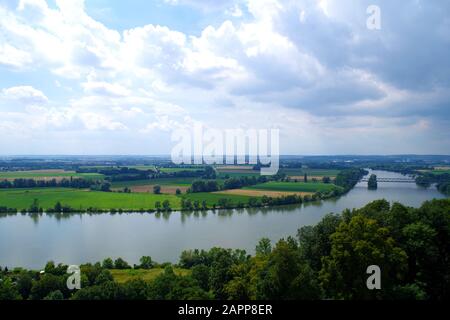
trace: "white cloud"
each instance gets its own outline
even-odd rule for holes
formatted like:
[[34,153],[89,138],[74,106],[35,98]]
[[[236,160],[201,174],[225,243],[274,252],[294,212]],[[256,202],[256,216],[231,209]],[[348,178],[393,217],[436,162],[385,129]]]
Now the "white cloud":
[[106,82],[86,82],[82,84],[82,85],[86,93],[90,94],[99,95],[103,95],[115,97],[120,97],[129,96],[130,94],[130,90],[118,84],[113,84]]
[[25,66],[30,64],[32,61],[31,55],[27,52],[16,48],[7,43],[3,44],[0,43],[0,65],[2,64],[8,66],[16,68],[21,68]]
[[[414,123],[418,129],[433,131],[436,121],[448,121],[449,64],[448,60],[449,44],[448,19],[442,15],[447,4],[421,3],[421,9],[413,0],[399,6],[405,11],[396,21],[392,17],[402,11],[389,1],[382,1],[384,28],[380,33],[369,33],[365,28],[365,2],[310,0],[295,1],[259,0],[205,2],[196,0],[169,0],[170,4],[190,5],[197,9],[203,4],[205,10],[199,10],[221,18],[232,16],[231,21],[220,21],[204,28],[200,34],[195,36],[172,30],[168,27],[150,24],[119,32],[96,21],[87,14],[82,0],[57,0],[55,9],[42,0],[21,0],[15,11],[0,7],[0,67],[9,72],[25,71],[51,73],[57,90],[70,86],[73,90],[66,90],[66,101],[51,101],[40,91],[30,86],[19,86],[1,90],[1,107],[14,101],[27,106],[42,106],[23,111],[23,127],[30,123],[43,129],[51,128],[94,131],[125,131],[137,134],[182,126],[189,119],[207,122],[214,126],[265,126],[276,123],[292,134],[287,138],[291,147],[298,142],[293,137],[296,131],[315,143],[307,146],[312,150],[324,137],[355,134],[353,130],[365,132],[360,123],[382,125],[371,134],[382,136],[383,123],[387,132],[394,132],[393,127]],[[19,114],[1,113],[4,128],[18,120]],[[395,117],[395,123],[382,122],[388,117]],[[285,120],[291,117],[302,117],[300,122]],[[421,24],[407,23],[407,16]],[[418,39],[427,44],[418,47]],[[298,129],[299,122],[306,129]]]
[[16,101],[26,105],[31,104],[31,105],[36,104],[44,104],[48,102],[48,98],[47,98],[42,91],[36,89],[31,86],[18,86],[16,87],[7,88],[2,90],[2,97],[8,100]]

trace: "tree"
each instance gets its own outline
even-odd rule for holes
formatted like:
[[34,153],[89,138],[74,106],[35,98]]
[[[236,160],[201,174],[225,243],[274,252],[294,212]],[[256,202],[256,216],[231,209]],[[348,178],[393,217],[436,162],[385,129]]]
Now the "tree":
[[156,194],[160,194],[161,192],[161,186],[157,185],[153,186],[153,193]]
[[109,281],[113,281],[114,280],[113,277],[111,273],[108,269],[103,269],[97,277],[96,277],[95,281],[95,285],[100,285]]
[[373,174],[372,174],[369,179],[368,182],[368,189],[373,190],[377,189],[377,176]]
[[114,268],[117,269],[130,269],[130,267],[128,263],[121,258],[119,256],[114,262]]
[[60,290],[55,290],[48,294],[43,300],[62,300],[65,298]]
[[33,287],[32,285],[30,297],[33,300],[41,300],[47,296],[52,292],[58,290],[62,292],[67,291],[66,282],[66,278],[63,276],[59,276],[52,274],[44,274],[41,278],[33,282]]
[[5,300],[21,300],[21,297],[16,287],[12,282],[11,278],[5,277],[7,278],[0,279],[0,301]]
[[31,291],[32,285],[32,278],[29,272],[23,271],[19,274],[17,281],[16,282],[16,286],[19,293],[24,299],[28,299],[29,296]]
[[191,269],[192,271],[192,277],[197,281],[199,285],[203,290],[208,291],[209,289],[209,278],[210,270],[207,266],[203,264],[198,264],[200,265],[196,265]]
[[151,269],[153,268],[155,264],[150,256],[144,256],[140,258],[140,268],[145,269]]
[[170,205],[169,199],[168,201],[167,199],[163,201],[162,206],[164,211],[169,211],[171,210]]
[[176,195],[181,195],[182,192],[181,191],[178,187],[176,190]]
[[[400,283],[401,275],[405,273],[407,266],[407,255],[396,243],[391,236],[388,228],[380,226],[376,220],[365,217],[361,214],[357,214],[348,222],[341,222],[335,233],[331,235],[332,245],[331,254],[323,258],[323,264],[319,276],[322,286],[326,291],[327,297],[338,299],[362,299],[381,298],[392,290],[395,285]],[[384,290],[368,290],[366,284],[367,276],[367,267],[375,264],[381,268],[381,281]]]
[[58,201],[55,205],[54,210],[56,211],[54,212],[61,213],[62,211],[62,206],[60,202]]
[[161,202],[160,201],[156,201],[155,204],[155,209],[158,211],[160,211],[161,207]]
[[331,181],[330,177],[326,176],[322,178],[323,183],[327,184],[331,183]]
[[269,255],[270,254],[272,250],[271,243],[270,239],[266,238],[262,238],[258,243],[256,247],[256,255],[265,256]]
[[304,182],[307,183],[308,182],[308,178],[306,172],[304,175]]
[[39,205],[39,201],[38,199],[34,199],[33,202],[30,207],[29,210],[30,213],[38,213],[40,210]]
[[108,258],[104,259],[102,263],[102,267],[106,269],[112,269],[114,268],[114,264],[112,259],[111,258]]

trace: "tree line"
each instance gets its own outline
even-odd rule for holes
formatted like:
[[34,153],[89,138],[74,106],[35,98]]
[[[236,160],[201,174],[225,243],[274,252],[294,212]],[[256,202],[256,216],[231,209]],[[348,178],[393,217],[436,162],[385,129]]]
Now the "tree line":
[[91,180],[80,178],[64,178],[59,181],[55,179],[47,180],[25,179],[15,179],[11,181],[7,180],[0,180],[0,189],[13,188],[49,188],[53,187],[72,188],[79,188],[77,189],[89,188],[94,182]]

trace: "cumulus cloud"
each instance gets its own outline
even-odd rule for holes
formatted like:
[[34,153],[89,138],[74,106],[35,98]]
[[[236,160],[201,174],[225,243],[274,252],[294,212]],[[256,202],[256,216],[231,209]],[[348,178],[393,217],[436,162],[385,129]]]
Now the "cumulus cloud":
[[36,89],[31,86],[19,86],[7,88],[2,90],[2,97],[7,100],[20,102],[21,103],[27,105],[29,104],[34,105],[44,104],[48,102],[48,98],[47,98],[42,91]]
[[[119,31],[100,23],[88,15],[83,0],[57,0],[52,7],[44,0],[20,0],[16,9],[0,5],[0,68],[9,72],[48,72],[53,78],[51,83],[69,83],[73,89],[65,101],[51,101],[40,91],[30,86],[18,85],[1,90],[1,100],[29,106],[47,106],[33,111],[44,125],[51,126],[64,122],[71,128],[142,133],[168,130],[194,118],[211,124],[232,127],[238,122],[244,126],[266,126],[275,123],[287,132],[300,132],[317,146],[327,147],[322,141],[340,134],[350,141],[356,132],[368,132],[382,138],[402,127],[406,130],[420,129],[430,137],[450,122],[449,102],[450,78],[450,22],[448,15],[450,4],[443,2],[408,0],[400,2],[378,0],[382,16],[382,29],[374,32],[366,28],[366,9],[371,1],[289,0],[227,0],[221,1],[165,0],[166,5],[188,5],[208,16],[223,20],[207,26],[197,35],[186,34],[163,25],[150,24]],[[2,114],[4,128],[17,120],[17,114]],[[297,140],[287,135],[288,146],[295,152]],[[300,122],[307,130],[298,129]],[[439,132],[448,139],[448,133]],[[414,141],[412,133],[408,141]]]

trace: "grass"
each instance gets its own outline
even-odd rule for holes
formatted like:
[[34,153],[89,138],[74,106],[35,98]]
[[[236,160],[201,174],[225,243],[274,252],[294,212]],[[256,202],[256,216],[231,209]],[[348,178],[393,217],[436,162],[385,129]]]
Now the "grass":
[[171,173],[185,171],[195,171],[202,170],[205,168],[202,166],[198,166],[200,167],[185,167],[187,168],[179,167],[175,168],[169,167],[165,168],[163,167],[158,169],[162,172]]
[[260,175],[260,173],[259,171],[249,172],[241,172],[238,171],[234,172],[219,172],[218,177],[220,178],[224,178],[227,176],[231,178],[238,177],[250,177],[254,176],[256,177]]
[[162,203],[165,199],[169,200],[172,208],[180,208],[180,198],[174,195],[162,195],[134,193],[128,194],[124,193],[102,192],[75,189],[59,188],[35,188],[33,189],[4,189],[0,190],[0,206],[4,206],[21,210],[29,208],[34,199],[38,199],[40,207],[45,209],[53,207],[59,201],[64,205],[68,205],[75,209],[86,209],[90,207],[101,209],[131,209],[135,210],[144,209],[155,209],[155,202],[159,201]]
[[266,183],[259,184],[249,187],[243,189],[256,190],[265,190],[276,191],[299,192],[310,192],[329,191],[341,188],[332,184],[318,183],[308,182],[310,183],[298,182],[268,182]]
[[326,176],[331,177],[335,177],[340,171],[341,170],[325,169],[299,169],[283,168],[285,169],[280,169],[280,173],[284,173],[289,176],[303,176],[305,173],[310,176],[315,176],[322,177]]
[[217,205],[220,198],[221,199],[225,199],[223,198],[229,199],[232,203],[232,204],[236,205],[240,202],[243,203],[247,203],[250,198],[252,198],[251,196],[239,195],[218,194],[216,193],[189,193],[191,194],[187,194],[183,195],[184,198],[189,199],[192,201],[198,200],[200,203],[205,200],[208,206]]
[[134,186],[152,185],[171,186],[191,186],[192,182],[200,178],[194,177],[188,177],[186,178],[161,178],[155,179],[137,180],[123,181],[113,182],[112,187],[116,188],[120,188]]
[[140,170],[145,171],[149,170],[153,171],[157,170],[156,169],[154,165],[133,165],[129,166],[126,166],[127,168]]
[[0,172],[0,179],[17,179],[21,178],[28,179],[35,179],[53,177],[57,178],[60,177],[69,177],[89,179],[103,179],[105,175],[94,173],[77,173],[73,171],[61,172],[54,172],[32,171],[12,171],[8,172]]
[[[153,281],[156,277],[164,272],[164,268],[154,268],[146,270],[142,269],[126,269],[122,270],[112,269],[110,271],[115,281],[119,283],[124,283],[136,279],[141,279],[145,281]],[[191,271],[187,269],[177,268],[173,268],[173,270],[176,275],[183,276],[190,275]]]
[[440,170],[442,169],[436,170],[437,169],[430,171],[432,174],[437,175],[446,174],[450,174],[450,170]]

